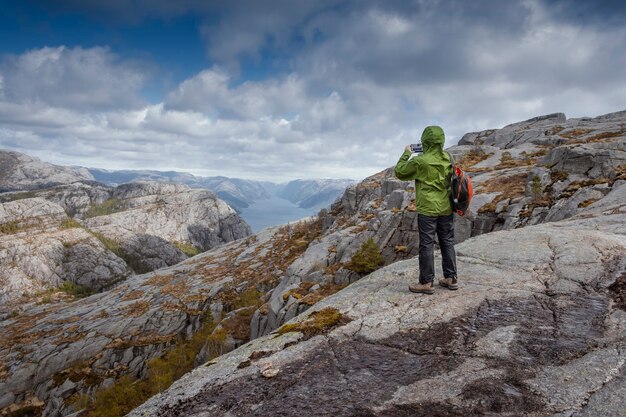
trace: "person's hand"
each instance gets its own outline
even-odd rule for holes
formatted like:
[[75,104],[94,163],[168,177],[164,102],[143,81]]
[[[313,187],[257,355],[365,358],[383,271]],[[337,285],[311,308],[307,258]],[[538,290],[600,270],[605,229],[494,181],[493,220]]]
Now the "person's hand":
[[405,150],[406,151],[411,152],[412,154],[412,152],[410,144],[408,145],[406,145]]

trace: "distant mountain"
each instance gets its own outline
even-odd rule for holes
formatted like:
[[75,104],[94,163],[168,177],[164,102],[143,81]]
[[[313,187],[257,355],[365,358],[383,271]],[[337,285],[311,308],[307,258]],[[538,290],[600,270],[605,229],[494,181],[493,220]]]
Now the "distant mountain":
[[282,186],[278,193],[279,196],[288,200],[302,208],[322,208],[330,205],[342,194],[347,187],[356,183],[356,181],[347,179],[315,179],[311,180],[294,180]]
[[255,202],[275,196],[285,199],[302,208],[309,209],[316,209],[328,206],[334,202],[336,198],[342,194],[346,187],[357,182],[352,180],[342,179],[326,179],[296,180],[286,183],[279,184],[266,181],[259,181],[225,177],[224,176],[206,177],[195,176],[191,174],[173,171],[135,170],[128,170],[112,171],[94,168],[87,168],[95,180],[106,184],[113,185],[136,181],[170,181],[183,183],[193,188],[205,188],[214,192],[238,212],[241,212]]
[[12,151],[0,150],[0,192],[23,190],[32,190],[82,181],[91,181],[94,179],[86,169],[82,168],[73,168],[55,165],[41,161],[40,159],[24,154]]
[[116,185],[136,181],[156,181],[177,182],[185,184],[193,188],[205,188],[214,192],[238,212],[247,207],[255,201],[269,198],[276,185],[269,182],[239,179],[220,176],[210,177],[201,177],[186,173],[171,171],[139,170],[127,170],[113,171],[95,168],[87,168],[97,181],[110,185]]

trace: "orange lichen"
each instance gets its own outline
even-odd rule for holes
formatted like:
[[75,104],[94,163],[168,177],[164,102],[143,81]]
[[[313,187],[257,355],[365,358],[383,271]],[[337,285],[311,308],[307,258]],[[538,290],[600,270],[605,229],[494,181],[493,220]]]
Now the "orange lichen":
[[124,307],[123,311],[126,316],[135,317],[139,317],[146,313],[151,305],[146,301],[138,301],[136,302]]

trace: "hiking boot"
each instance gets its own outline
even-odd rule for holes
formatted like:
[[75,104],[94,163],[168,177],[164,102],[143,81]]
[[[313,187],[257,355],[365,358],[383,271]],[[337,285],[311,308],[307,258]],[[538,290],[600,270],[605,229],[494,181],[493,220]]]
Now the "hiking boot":
[[431,282],[423,284],[419,283],[415,284],[410,284],[408,289],[412,292],[416,293],[433,294],[434,290],[432,282]]
[[450,290],[457,290],[458,286],[456,277],[454,278],[444,278],[439,280],[439,284],[440,286],[448,288]]

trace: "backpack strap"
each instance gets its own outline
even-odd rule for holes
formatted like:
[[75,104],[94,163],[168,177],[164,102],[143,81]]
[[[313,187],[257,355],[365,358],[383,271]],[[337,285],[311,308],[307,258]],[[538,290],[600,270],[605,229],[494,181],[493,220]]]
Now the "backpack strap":
[[446,153],[449,157],[450,161],[450,165],[452,169],[452,171],[450,175],[450,181],[452,178],[455,174],[456,170],[456,163],[454,157],[447,151],[445,151]]

